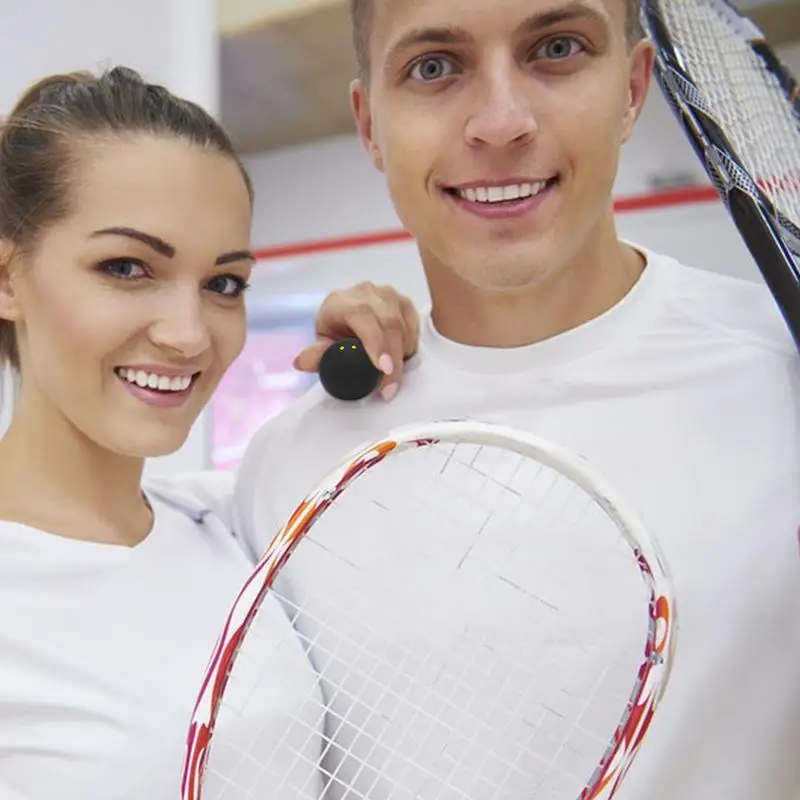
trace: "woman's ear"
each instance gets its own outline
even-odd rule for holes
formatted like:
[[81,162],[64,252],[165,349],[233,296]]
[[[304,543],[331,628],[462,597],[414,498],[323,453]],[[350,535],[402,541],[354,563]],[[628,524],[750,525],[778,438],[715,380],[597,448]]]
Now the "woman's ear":
[[18,265],[18,257],[15,253],[15,248],[12,242],[5,240],[0,240],[0,318],[9,321],[17,321],[20,316],[20,308],[15,287],[15,272]]

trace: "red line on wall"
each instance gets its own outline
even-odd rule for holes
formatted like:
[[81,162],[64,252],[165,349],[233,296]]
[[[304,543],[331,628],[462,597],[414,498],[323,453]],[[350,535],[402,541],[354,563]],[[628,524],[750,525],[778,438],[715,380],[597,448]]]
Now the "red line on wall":
[[[266,247],[256,250],[254,254],[258,261],[275,260],[290,257],[386,244],[409,240],[411,236],[403,229],[394,229],[368,233]],[[618,198],[614,204],[615,213],[626,213],[702,203],[718,200],[719,196],[712,186],[700,186]]]

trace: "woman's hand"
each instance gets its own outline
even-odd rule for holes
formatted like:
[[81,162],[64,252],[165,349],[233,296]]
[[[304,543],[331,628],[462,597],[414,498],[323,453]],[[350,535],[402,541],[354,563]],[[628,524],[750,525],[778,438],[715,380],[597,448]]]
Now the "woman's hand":
[[329,293],[319,309],[314,324],[319,341],[300,352],[293,363],[296,369],[306,372],[317,372],[323,352],[330,344],[343,338],[354,337],[360,339],[372,362],[384,374],[378,388],[385,400],[391,400],[396,394],[403,371],[404,361],[412,356],[417,350],[419,334],[419,318],[412,301],[389,286],[377,286],[369,282],[363,282],[350,288]]

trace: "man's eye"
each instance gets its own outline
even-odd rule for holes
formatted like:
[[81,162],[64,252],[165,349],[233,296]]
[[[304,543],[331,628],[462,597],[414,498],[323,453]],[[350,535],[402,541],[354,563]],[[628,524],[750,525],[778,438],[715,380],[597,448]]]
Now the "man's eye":
[[584,49],[579,41],[571,37],[563,36],[551,39],[538,48],[536,52],[537,57],[552,60],[563,60],[572,56]]
[[409,75],[411,77],[424,82],[429,82],[438,80],[453,74],[455,67],[451,60],[442,56],[430,56],[421,59],[414,64],[411,69]]

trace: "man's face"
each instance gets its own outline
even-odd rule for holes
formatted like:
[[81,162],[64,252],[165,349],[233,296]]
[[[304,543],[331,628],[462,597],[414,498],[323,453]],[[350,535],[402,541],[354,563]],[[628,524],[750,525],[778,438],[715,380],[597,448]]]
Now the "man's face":
[[368,86],[354,82],[352,100],[359,131],[378,169],[384,172],[399,217],[418,243],[428,272],[443,271],[475,287],[493,290],[531,285],[580,258],[613,222],[611,199],[621,145],[628,139],[648,89],[653,49],[644,41],[631,49],[625,38],[625,0],[375,0],[370,42],[371,74]]

